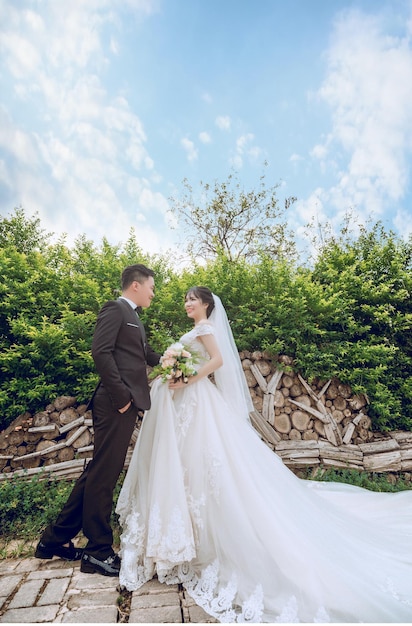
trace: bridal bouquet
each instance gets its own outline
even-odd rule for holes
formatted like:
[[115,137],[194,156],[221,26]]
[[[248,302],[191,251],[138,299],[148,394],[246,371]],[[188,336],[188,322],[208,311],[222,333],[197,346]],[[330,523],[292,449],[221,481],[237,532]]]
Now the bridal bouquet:
[[162,356],[159,365],[154,367],[149,377],[153,378],[160,375],[163,382],[167,382],[171,381],[176,382],[181,381],[187,384],[189,376],[197,375],[195,367],[195,355],[188,350],[182,343],[178,342],[168,347]]

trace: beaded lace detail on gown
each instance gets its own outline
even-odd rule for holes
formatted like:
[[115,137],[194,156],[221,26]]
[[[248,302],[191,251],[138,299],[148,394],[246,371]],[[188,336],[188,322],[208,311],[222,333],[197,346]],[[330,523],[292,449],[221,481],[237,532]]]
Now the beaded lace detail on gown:
[[[412,492],[393,494],[374,493],[348,485],[333,483],[319,483],[298,479],[262,441],[249,423],[239,419],[225,403],[219,391],[207,377],[181,390],[172,391],[158,379],[151,388],[152,407],[146,414],[117,505],[122,527],[120,585],[135,591],[156,574],[161,582],[170,584],[181,583],[200,607],[222,622],[412,622]],[[196,326],[180,340],[207,360],[208,356],[198,336],[215,332],[211,324],[203,323]]]

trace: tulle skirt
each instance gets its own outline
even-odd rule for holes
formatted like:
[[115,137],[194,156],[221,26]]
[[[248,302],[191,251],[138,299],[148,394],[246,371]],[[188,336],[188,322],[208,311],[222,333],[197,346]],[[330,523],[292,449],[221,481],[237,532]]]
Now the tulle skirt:
[[238,418],[224,402],[217,388],[206,378],[181,390],[172,391],[157,379],[152,388],[152,408],[147,412],[118,501],[117,509],[122,527],[120,584],[130,590],[136,590],[156,574],[161,582],[182,584],[198,605],[221,622],[412,622],[412,491],[391,494],[371,492],[351,485],[307,481],[297,478],[261,440],[250,424]]

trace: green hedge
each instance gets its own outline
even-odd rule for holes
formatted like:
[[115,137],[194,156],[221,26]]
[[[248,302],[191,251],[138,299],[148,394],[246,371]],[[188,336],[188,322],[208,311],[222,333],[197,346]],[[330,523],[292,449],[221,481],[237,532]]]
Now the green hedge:
[[253,264],[242,260],[234,262],[222,255],[204,265],[193,263],[182,270],[174,268],[170,256],[149,256],[142,253],[132,232],[125,245],[111,246],[105,239],[99,247],[82,237],[70,249],[61,242],[22,250],[11,238],[4,240],[0,253],[0,429],[4,429],[21,412],[41,410],[58,395],[69,394],[84,402],[89,398],[97,379],[90,353],[94,324],[99,307],[108,299],[118,297],[121,270],[130,263],[144,262],[156,271],[156,296],[150,308],[142,314],[151,343],[159,352],[188,329],[188,323],[183,305],[185,291],[193,284],[207,285],[221,297],[227,311],[239,349],[264,349],[274,354],[285,353],[295,358],[295,367],[307,378],[335,376],[352,387],[355,392],[366,392],[371,403],[370,413],[374,428],[379,430],[410,429],[412,424],[412,339],[411,268],[412,244],[399,239],[377,225],[351,241],[330,239],[322,248],[313,267],[278,261],[262,254]]

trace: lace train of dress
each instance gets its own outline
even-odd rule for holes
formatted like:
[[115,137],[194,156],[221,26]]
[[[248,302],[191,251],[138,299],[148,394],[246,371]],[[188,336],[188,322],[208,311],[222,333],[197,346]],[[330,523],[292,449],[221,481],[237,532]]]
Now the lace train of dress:
[[[117,505],[122,527],[120,584],[134,591],[156,574],[161,582],[182,584],[197,603],[221,622],[412,622],[412,492],[381,494],[344,484],[307,481],[297,478],[261,440],[250,424],[234,415],[213,383],[204,378],[182,390],[171,391],[157,379],[152,388],[152,408],[146,414]],[[196,334],[188,333],[183,339],[196,344]]]

